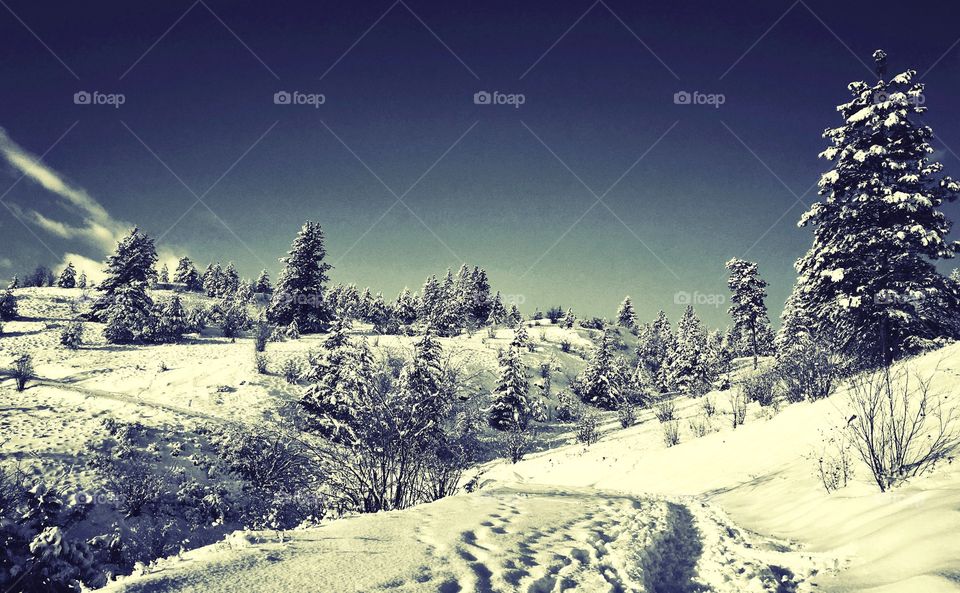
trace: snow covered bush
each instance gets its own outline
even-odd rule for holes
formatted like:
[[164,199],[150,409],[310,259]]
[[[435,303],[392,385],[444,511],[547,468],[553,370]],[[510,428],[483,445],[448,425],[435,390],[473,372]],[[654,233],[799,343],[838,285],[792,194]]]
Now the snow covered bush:
[[254,354],[254,365],[255,369],[258,374],[268,374],[268,361],[267,357],[263,354],[256,352]]
[[26,387],[27,382],[34,378],[34,371],[32,363],[32,357],[28,354],[23,354],[14,359],[13,364],[12,376],[15,380],[16,390],[22,392]]
[[153,511],[159,505],[166,490],[165,478],[154,470],[151,464],[145,463],[143,459],[113,459],[105,457],[99,464],[99,469],[104,480],[105,486],[114,499],[117,507],[127,517],[136,517],[145,511]]
[[871,473],[881,491],[889,490],[905,480],[931,470],[939,462],[943,461],[960,442],[960,428],[955,407],[944,405],[947,397],[933,392],[931,388],[931,379],[912,375],[906,367],[899,366],[861,375],[852,380],[848,398],[850,414],[849,425],[854,446]]
[[14,320],[19,316],[18,311],[17,300],[12,290],[8,288],[0,296],[0,321],[9,321]]
[[759,403],[762,406],[769,406],[774,402],[778,395],[779,379],[779,374],[771,370],[756,373],[746,377],[740,381],[739,389],[747,402],[752,401]]
[[0,590],[22,593],[79,593],[82,584],[91,587],[100,587],[106,584],[106,577],[97,567],[92,550],[88,545],[67,535],[69,528],[82,518],[86,510],[84,506],[76,504],[56,490],[41,483],[25,484],[21,475],[14,479],[0,470]]
[[817,341],[808,340],[801,346],[790,350],[781,354],[777,363],[777,372],[782,381],[786,398],[792,402],[807,400],[813,401],[827,397],[834,391],[840,372],[838,356],[827,346]]
[[285,359],[281,366],[281,374],[286,382],[289,384],[295,384],[301,379],[302,368],[299,360],[292,357]]
[[617,410],[619,422],[624,429],[634,425],[637,419],[636,414],[636,407],[631,402],[625,401],[619,405]]
[[561,391],[557,393],[557,403],[555,411],[555,417],[558,422],[573,422],[577,420],[582,413],[580,407],[574,399],[565,392]]
[[78,350],[83,344],[84,325],[79,321],[71,321],[63,328],[60,334],[60,343],[69,350]]
[[517,427],[504,433],[502,438],[506,456],[514,464],[521,461],[529,448],[531,441],[531,435],[528,430]]
[[588,411],[580,416],[576,425],[576,434],[577,442],[589,446],[595,443],[599,440],[599,433],[600,415],[593,411]]

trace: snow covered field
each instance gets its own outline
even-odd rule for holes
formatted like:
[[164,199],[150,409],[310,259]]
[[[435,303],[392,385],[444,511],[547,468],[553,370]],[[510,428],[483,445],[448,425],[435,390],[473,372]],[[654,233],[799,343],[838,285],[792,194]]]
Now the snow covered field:
[[[708,394],[717,409],[703,437],[696,437],[691,420],[702,417],[702,399],[678,398],[679,445],[665,446],[662,426],[650,410],[642,410],[636,426],[621,430],[613,415],[604,415],[600,441],[588,447],[574,441],[569,431],[552,432],[547,443],[561,446],[530,455],[518,464],[496,461],[471,471],[480,489],[404,510],[348,517],[311,528],[282,531],[238,531],[216,543],[171,556],[110,584],[107,591],[320,591],[324,592],[399,591],[652,591],[779,592],[802,591],[938,592],[960,590],[960,471],[949,463],[888,493],[879,493],[859,463],[851,485],[827,495],[814,474],[813,456],[823,444],[822,431],[847,422],[846,393],[844,389],[824,401],[787,405],[780,412],[750,404],[746,423],[734,430],[730,425],[728,391]],[[4,381],[0,420],[3,461],[17,461],[30,476],[62,478],[65,489],[87,489],[94,475],[87,465],[90,441],[101,431],[104,417],[138,422],[159,435],[180,434],[187,443],[197,430],[277,420],[278,410],[300,392],[276,375],[259,375],[252,369],[250,338],[233,341],[207,334],[182,344],[135,347],[110,346],[93,337],[81,351],[70,353],[56,346],[59,306],[65,319],[77,290],[27,289],[21,292],[21,321],[9,323],[0,345],[4,357],[27,350],[34,355],[39,382],[18,394]],[[538,344],[527,365],[551,360],[565,369],[556,383],[564,387],[583,364],[580,356],[561,352],[556,344],[566,338],[582,351],[592,347],[586,333],[552,327],[530,328]],[[913,370],[932,377],[944,404],[955,408],[960,374],[960,345],[952,345],[911,361]],[[497,342],[510,340],[508,330],[492,339],[482,333],[444,340],[444,347],[478,369],[494,364]],[[274,361],[318,347],[318,337],[270,345]],[[409,348],[409,338],[383,336],[376,348]],[[491,378],[478,371],[477,389],[487,389]],[[225,525],[205,536],[218,538],[231,529]],[[179,463],[164,450],[161,442],[164,462]],[[194,439],[198,453],[207,445]],[[100,516],[101,528],[112,518]]]

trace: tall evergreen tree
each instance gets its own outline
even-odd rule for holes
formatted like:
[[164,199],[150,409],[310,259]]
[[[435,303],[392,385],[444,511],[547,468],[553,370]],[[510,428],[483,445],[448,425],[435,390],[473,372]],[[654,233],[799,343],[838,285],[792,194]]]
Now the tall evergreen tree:
[[273,289],[272,287],[268,270],[263,269],[260,273],[255,282],[254,289],[254,293],[267,294],[271,293]]
[[623,370],[616,359],[612,337],[605,332],[600,344],[589,364],[575,382],[575,391],[584,403],[607,410],[615,409],[623,400],[624,376]]
[[507,322],[512,325],[515,325],[523,321],[523,316],[515,303],[512,303],[509,312],[507,319]]
[[495,326],[501,325],[505,323],[508,317],[508,313],[504,305],[499,291],[497,291],[491,303],[487,319],[487,324]]
[[85,272],[81,272],[77,281],[77,287],[85,290],[88,286],[88,281],[87,276]]
[[164,306],[160,315],[158,325],[158,334],[157,338],[161,341],[170,342],[180,342],[184,333],[188,333],[189,323],[187,313],[183,306],[179,295],[175,294]]
[[417,312],[415,303],[408,288],[405,287],[398,296],[393,307],[395,315],[399,324],[408,325],[417,321]]
[[317,222],[307,221],[298,234],[287,257],[280,259],[285,266],[280,275],[269,307],[267,311],[268,319],[273,323],[286,326],[296,318],[301,332],[310,333],[326,330],[333,316],[325,299],[325,291],[331,266],[323,261],[326,255],[323,230]]
[[69,262],[61,273],[57,282],[57,286],[61,288],[76,288],[76,271],[71,261]]
[[492,394],[492,404],[488,413],[488,420],[491,427],[502,431],[521,430],[526,427],[530,416],[529,389],[525,368],[519,351],[512,346],[500,354],[500,370],[498,382]]
[[240,285],[240,277],[234,263],[231,260],[225,270],[221,279],[220,296],[232,295],[232,294],[236,293]]
[[888,363],[899,356],[925,348],[941,339],[960,336],[957,312],[960,306],[956,289],[933,267],[932,260],[954,257],[958,244],[946,240],[951,224],[939,207],[960,195],[960,184],[941,174],[942,164],[931,158],[933,131],[918,121],[927,108],[921,105],[924,87],[912,69],[885,81],[885,53],[876,51],[878,81],[871,85],[860,80],[849,85],[852,98],[838,107],[844,123],[823,133],[831,145],[820,154],[833,165],[819,180],[821,199],[801,217],[800,225],[814,227],[813,247],[796,264],[799,275],[793,298],[794,309],[802,309],[814,324],[814,334],[832,335],[840,349],[868,363]]
[[220,263],[216,262],[208,265],[202,277],[203,287],[207,295],[211,297],[217,296],[221,296],[221,289],[223,285],[223,272]]
[[478,325],[486,324],[490,316],[491,309],[493,305],[490,293],[491,288],[485,270],[478,267],[474,267],[472,273],[472,288],[471,309],[470,313],[474,321]]
[[173,282],[186,285],[187,290],[194,291],[198,291],[202,289],[202,282],[199,273],[191,260],[187,257],[182,257],[179,261],[173,277]]
[[142,307],[142,310],[114,314],[118,316],[132,320],[143,316],[148,317],[152,307],[152,302],[146,292],[146,288],[155,274],[154,268],[157,258],[153,239],[141,232],[137,227],[132,232],[120,241],[114,254],[109,256],[106,263],[105,278],[97,288],[102,294],[93,305],[90,316],[94,321],[107,321],[108,310],[113,310],[118,306],[117,291],[121,288],[125,289],[124,302],[136,307]]
[[618,323],[619,325],[628,329],[634,329],[636,326],[636,314],[630,297],[626,295],[619,308],[617,314]]
[[166,284],[170,282],[169,271],[168,267],[165,262],[161,267],[157,277],[157,280],[159,283]]
[[652,385],[662,392],[669,390],[668,365],[675,340],[670,322],[665,312],[660,311],[655,321],[640,332],[637,349],[638,364],[642,365],[644,374]]
[[674,388],[686,393],[697,394],[704,393],[710,382],[710,370],[707,364],[707,348],[706,333],[703,325],[692,306],[687,306],[684,314],[678,323],[675,345],[670,357],[668,374],[670,385]]
[[733,322],[732,333],[738,338],[737,342],[746,345],[745,351],[753,358],[753,367],[757,368],[759,355],[767,353],[764,348],[764,335],[770,332],[768,315],[765,303],[767,283],[758,275],[758,264],[735,258],[726,263],[726,267],[729,272],[728,286],[732,294],[729,312]]

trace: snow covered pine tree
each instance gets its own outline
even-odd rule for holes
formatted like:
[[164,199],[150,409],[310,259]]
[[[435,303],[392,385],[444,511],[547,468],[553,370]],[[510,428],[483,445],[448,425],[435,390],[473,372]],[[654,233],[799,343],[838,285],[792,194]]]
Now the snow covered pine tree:
[[960,193],[960,184],[941,173],[942,164],[930,158],[932,130],[916,120],[927,110],[922,104],[924,87],[912,69],[885,81],[886,55],[880,50],[874,53],[878,80],[873,86],[861,81],[850,83],[851,100],[838,106],[844,124],[823,133],[833,144],[820,154],[834,165],[819,181],[821,199],[802,216],[800,226],[814,226],[813,247],[796,263],[799,277],[791,299],[794,309],[802,309],[815,324],[814,333],[833,335],[838,349],[857,356],[866,364],[883,364],[910,353],[920,351],[945,339],[960,337],[959,301],[955,286],[937,272],[930,260],[954,257],[958,244],[946,240],[951,224],[939,208],[946,201],[954,201]]

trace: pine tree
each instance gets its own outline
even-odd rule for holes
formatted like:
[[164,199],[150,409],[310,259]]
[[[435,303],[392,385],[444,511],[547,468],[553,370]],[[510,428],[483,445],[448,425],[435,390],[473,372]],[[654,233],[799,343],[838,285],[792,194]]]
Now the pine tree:
[[591,361],[581,375],[576,379],[574,389],[583,402],[602,409],[611,410],[616,408],[624,399],[623,395],[624,381],[623,370],[615,359],[613,341],[610,335],[605,333]]
[[563,318],[562,326],[567,329],[573,329],[576,318],[571,308],[568,308]]
[[940,208],[945,201],[953,202],[960,193],[960,184],[941,174],[942,164],[930,158],[932,130],[918,121],[927,108],[921,105],[924,89],[913,69],[884,81],[886,55],[878,50],[875,55],[879,80],[873,86],[861,81],[849,84],[852,99],[838,107],[844,124],[823,133],[832,145],[820,154],[834,165],[819,181],[821,199],[801,217],[800,225],[814,227],[813,247],[796,264],[799,277],[793,296],[794,307],[804,309],[818,336],[834,336],[837,347],[869,364],[887,363],[900,356],[926,348],[942,339],[960,336],[957,312],[960,307],[957,292],[930,261],[955,256],[958,244],[946,241],[951,225]]
[[240,286],[240,279],[239,274],[232,260],[225,269],[221,278],[220,290],[219,295],[222,296],[232,295],[236,293]]
[[158,329],[158,340],[166,342],[180,342],[184,333],[188,333],[189,325],[187,314],[178,295],[174,295],[163,307],[162,311],[159,318]]
[[429,324],[434,316],[434,312],[438,307],[443,295],[442,294],[441,287],[435,275],[431,275],[426,279],[421,291],[421,308],[419,312],[419,317]]
[[405,287],[398,296],[394,305],[394,314],[398,322],[403,325],[409,325],[416,322],[417,318],[417,312],[415,303],[408,288]]
[[61,288],[76,288],[76,271],[71,261],[67,265],[61,273],[57,282],[57,286]]
[[7,288],[0,297],[0,321],[10,321],[15,319],[19,316],[18,309],[17,299],[12,290],[13,289]]
[[528,400],[529,387],[524,366],[519,351],[512,346],[505,352],[501,353],[500,360],[500,372],[497,384],[492,394],[492,404],[488,414],[488,420],[491,427],[503,431],[526,429],[530,412],[530,406]]
[[268,270],[263,269],[260,273],[255,282],[254,288],[254,292],[260,294],[267,294],[271,293],[273,289],[272,287]]
[[158,283],[167,284],[170,282],[169,273],[168,267],[166,263],[164,263],[161,268],[158,274]]
[[114,288],[111,299],[103,313],[106,326],[104,330],[104,336],[108,342],[123,344],[138,342],[147,338],[152,324],[153,303],[147,294],[145,281],[132,281],[131,283],[119,285]]
[[311,384],[301,397],[300,404],[310,415],[315,428],[320,434],[337,443],[352,445],[357,443],[359,434],[363,429],[364,410],[375,400],[376,376],[372,354],[364,342],[356,344],[346,336],[344,326],[338,322],[324,345],[325,353],[307,373],[307,378]]
[[753,357],[753,367],[757,369],[759,356],[766,353],[763,336],[770,333],[768,313],[765,303],[767,282],[760,278],[756,263],[734,258],[726,263],[726,267],[729,272],[728,286],[732,294],[729,313],[733,322],[732,331],[738,343],[744,343],[746,352]]
[[307,220],[295,239],[288,256],[280,260],[285,266],[280,275],[267,312],[268,320],[279,325],[288,325],[296,318],[301,332],[312,333],[326,330],[333,316],[325,298],[325,291],[331,266],[323,261],[326,255],[323,230],[318,223]]
[[478,267],[474,267],[472,273],[472,284],[471,307],[470,314],[475,324],[480,325],[486,324],[489,318],[493,304],[491,300],[490,292],[491,288],[485,270]]
[[7,289],[16,289],[20,287],[20,281],[18,276],[14,275],[11,280],[11,281],[8,285]]
[[507,319],[508,313],[504,305],[499,290],[495,295],[491,304],[486,323],[489,325],[496,326],[502,325]]
[[643,366],[643,374],[658,391],[664,392],[669,389],[668,370],[668,364],[675,339],[669,319],[664,312],[660,311],[655,321],[651,324],[642,328],[639,336],[637,350],[638,364]]
[[400,407],[410,419],[405,422],[415,432],[411,436],[421,438],[425,436],[432,438],[439,437],[443,426],[443,422],[449,413],[452,405],[451,393],[445,384],[444,373],[442,365],[442,350],[440,342],[428,331],[414,346],[414,355],[410,363],[404,366],[398,381],[398,391],[404,405]]
[[81,289],[87,289],[88,283],[87,276],[85,272],[81,272],[79,278],[77,282],[77,287]]
[[522,321],[516,324],[514,331],[514,336],[511,342],[511,346],[521,350],[529,348],[531,341],[526,326]]
[[710,382],[709,369],[706,363],[707,347],[705,330],[700,320],[692,306],[687,306],[684,314],[678,324],[675,344],[669,360],[668,369],[669,382],[671,386],[685,393],[698,394],[704,393]]
[[[154,275],[154,268],[157,258],[153,240],[135,227],[129,235],[119,242],[115,253],[107,258],[106,278],[99,284],[98,289],[102,294],[93,305],[90,315],[93,320],[106,322],[109,315],[131,322],[138,319],[147,319],[152,308],[152,302],[145,290]],[[123,302],[128,306],[139,307],[137,311],[118,311],[118,292],[121,288],[125,289]],[[139,339],[143,326],[130,328]]]
[[198,291],[202,289],[203,285],[199,273],[191,260],[187,257],[182,257],[179,261],[173,277],[173,282],[185,285],[188,291]]
[[203,289],[209,297],[221,296],[221,288],[223,285],[223,273],[220,262],[209,264],[202,276]]
[[617,317],[619,325],[628,329],[634,329],[636,326],[636,314],[630,297],[626,296],[622,302],[618,310]]
[[516,304],[515,303],[511,305],[509,313],[507,317],[507,323],[514,325],[523,322],[523,317]]

